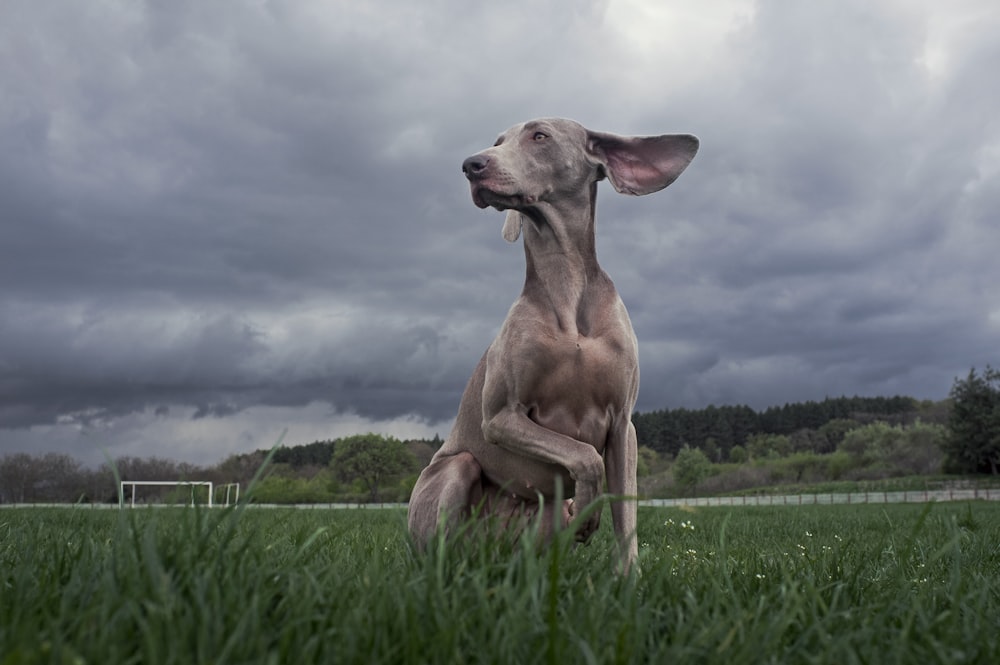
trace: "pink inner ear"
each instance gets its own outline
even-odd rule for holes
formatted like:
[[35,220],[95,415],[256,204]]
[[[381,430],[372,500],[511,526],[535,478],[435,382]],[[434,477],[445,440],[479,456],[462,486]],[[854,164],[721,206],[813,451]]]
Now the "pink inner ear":
[[663,185],[664,173],[654,165],[630,159],[616,160],[615,165],[612,169],[613,173],[612,182],[616,184],[616,189],[625,193],[636,195],[648,193],[661,189],[674,179],[672,178]]
[[623,137],[606,134],[594,134],[596,152],[603,156],[607,174],[616,190],[622,193],[637,195],[652,193],[669,185],[682,173],[698,150],[698,139],[689,135],[669,135],[649,137]]

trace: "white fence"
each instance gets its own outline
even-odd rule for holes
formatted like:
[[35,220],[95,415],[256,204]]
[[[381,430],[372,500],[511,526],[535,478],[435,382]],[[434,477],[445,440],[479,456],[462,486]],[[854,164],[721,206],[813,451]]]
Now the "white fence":
[[763,495],[683,498],[679,499],[655,499],[639,501],[640,505],[655,507],[698,506],[779,506],[848,504],[921,503],[936,501],[1000,500],[1000,489],[946,489],[944,490],[921,490],[793,495]]
[[[1000,488],[987,489],[960,489],[841,493],[790,495],[766,495],[680,498],[676,499],[648,499],[639,501],[639,506],[650,507],[712,506],[780,506],[915,503],[980,500],[991,501],[1000,501]],[[374,504],[340,503],[296,504],[265,504],[251,503],[249,507],[258,508],[337,509],[406,509],[407,503],[378,503]],[[18,504],[0,504],[0,508],[39,507],[117,508],[119,504],[76,504],[22,503]],[[145,507],[172,507],[164,504],[149,504]]]

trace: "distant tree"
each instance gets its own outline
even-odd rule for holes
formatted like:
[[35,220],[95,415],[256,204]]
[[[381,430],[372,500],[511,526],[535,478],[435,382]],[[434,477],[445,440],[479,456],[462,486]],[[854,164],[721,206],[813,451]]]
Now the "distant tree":
[[310,466],[325,467],[329,465],[334,449],[334,441],[316,441],[312,443],[293,446],[280,446],[274,452],[273,461],[277,463],[286,463],[296,468]]
[[60,453],[51,452],[45,454],[36,460],[38,472],[38,478],[35,489],[37,499],[50,502],[74,502],[81,499],[85,494],[84,478],[80,463],[69,455]]
[[756,434],[749,439],[746,446],[747,452],[750,458],[757,460],[787,456],[791,451],[791,442],[788,436],[777,434]]
[[748,457],[747,451],[743,446],[735,445],[729,450],[729,462],[737,464],[741,464],[747,461]]
[[759,420],[756,412],[752,410],[749,406],[739,405],[740,406],[725,407],[729,420],[732,433],[732,438],[731,445],[727,449],[737,445],[744,446],[750,435],[759,429]]
[[937,401],[926,400],[918,403],[918,412],[916,416],[920,421],[929,424],[937,424],[947,427],[951,411],[951,399],[944,399]]
[[218,464],[214,469],[216,482],[224,483],[237,482],[246,487],[255,475],[267,456],[267,451],[255,451],[255,452],[230,455]]
[[947,438],[947,430],[943,426],[930,423],[923,423],[918,420],[909,426],[893,425],[883,422],[875,422],[849,430],[839,445],[840,454],[846,454],[851,460],[854,468],[868,467],[870,472],[876,471],[881,475],[899,475],[930,474],[940,471],[943,445]]
[[0,462],[0,500],[4,503],[16,503],[34,500],[34,488],[39,478],[39,471],[37,462],[34,457],[26,453],[7,454]]
[[676,483],[685,490],[691,490],[711,474],[711,463],[707,456],[699,449],[684,446],[678,453],[673,465],[672,471]]
[[651,448],[647,446],[640,446],[638,449],[637,464],[637,476],[642,477],[649,476],[657,465],[660,456]]
[[815,429],[801,428],[796,430],[789,435],[790,448],[793,453],[815,453],[830,452],[826,450],[827,439]]
[[[90,500],[95,496],[91,481],[94,473],[83,469],[78,461],[66,454],[51,452],[36,456],[25,453],[18,453],[7,455],[0,460],[0,503],[37,502],[51,502],[58,503]],[[97,488],[98,498],[106,492],[106,488]]]
[[824,475],[823,470],[827,458],[810,452],[795,452],[786,458],[782,459],[775,469],[779,473],[784,473],[786,481],[795,482],[817,482],[823,479]]
[[404,442],[408,449],[413,455],[416,462],[416,468],[421,469],[429,464],[435,452],[440,446],[440,441],[435,447],[433,440],[421,439],[411,439]]
[[893,426],[883,422],[876,422],[848,431],[838,449],[847,453],[860,464],[888,463],[900,447],[905,438],[905,433],[901,426]]
[[362,435],[356,435],[335,441],[335,450],[330,463],[335,472],[341,479],[350,482],[359,478],[369,492],[371,502],[378,501],[380,485],[389,477],[399,474],[411,469],[415,466],[415,459],[403,442],[397,439],[376,434],[370,433]]
[[824,453],[833,452],[840,444],[848,432],[858,427],[860,424],[853,420],[845,418],[834,418],[820,427],[818,431],[826,440],[825,447],[821,450],[817,450],[817,452]]
[[722,456],[722,452],[718,445],[717,440],[713,437],[709,437],[705,439],[702,449],[706,456],[711,462],[716,463],[721,462]]
[[973,367],[965,379],[956,379],[950,392],[950,396],[953,402],[948,424],[950,435],[945,445],[945,452],[949,461],[949,466],[959,471],[1000,473],[1000,370],[995,370],[988,365],[981,375]]
[[95,469],[84,469],[83,475],[85,502],[107,502],[118,503],[118,489],[111,468],[105,463]]
[[327,503],[334,501],[337,484],[330,477],[331,471],[327,470],[309,479],[290,476],[270,476],[261,481],[253,491],[253,500],[260,503],[289,504]]
[[931,474],[940,472],[942,464],[943,453],[949,432],[945,426],[932,423],[925,423],[918,421],[905,429],[905,436],[896,452],[896,458],[892,460],[894,466],[906,474]]
[[[175,461],[154,456],[146,458],[142,458],[131,456],[120,456],[113,461],[121,480],[187,480],[192,478],[182,475],[182,465]],[[190,470],[188,464],[185,470]]]

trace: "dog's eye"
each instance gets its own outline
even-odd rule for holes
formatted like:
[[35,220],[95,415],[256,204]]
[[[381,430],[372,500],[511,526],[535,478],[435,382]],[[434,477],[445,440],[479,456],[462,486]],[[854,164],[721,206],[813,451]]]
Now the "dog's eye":
[[494,146],[494,147],[498,146],[502,144],[504,140],[502,136],[495,141]]
[[543,132],[539,131],[538,131],[534,133],[533,138],[534,141],[542,141],[548,138],[548,135]]

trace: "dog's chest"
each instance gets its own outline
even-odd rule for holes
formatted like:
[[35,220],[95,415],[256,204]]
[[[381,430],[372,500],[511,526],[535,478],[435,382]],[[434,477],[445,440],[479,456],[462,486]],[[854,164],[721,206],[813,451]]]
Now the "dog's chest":
[[632,383],[635,379],[637,362],[634,340],[629,330],[614,334],[587,336],[578,334],[562,333],[524,337],[515,354],[522,359],[517,390],[524,403],[535,405],[539,413],[558,412],[573,420],[585,419],[595,412],[617,410],[634,391]]
[[626,403],[634,393],[635,363],[626,346],[614,338],[557,336],[534,340],[533,346],[525,351],[525,359],[531,359],[529,367],[525,367],[518,385],[519,401],[528,408],[528,416],[542,426],[582,441],[587,441],[601,449],[615,415],[631,409],[632,405]]

